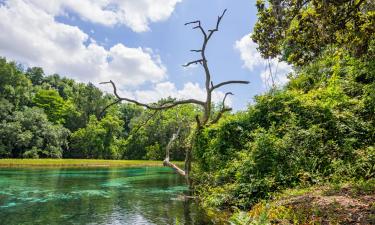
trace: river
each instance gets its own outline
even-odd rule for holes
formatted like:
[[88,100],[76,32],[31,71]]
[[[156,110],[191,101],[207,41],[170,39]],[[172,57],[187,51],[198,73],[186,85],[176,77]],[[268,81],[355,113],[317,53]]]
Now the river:
[[193,200],[184,198],[187,189],[182,178],[175,174],[170,168],[158,167],[145,167],[141,168],[60,168],[46,169],[0,168],[0,225],[27,224],[118,224],[129,224],[133,225],[142,224],[211,224],[203,212]]

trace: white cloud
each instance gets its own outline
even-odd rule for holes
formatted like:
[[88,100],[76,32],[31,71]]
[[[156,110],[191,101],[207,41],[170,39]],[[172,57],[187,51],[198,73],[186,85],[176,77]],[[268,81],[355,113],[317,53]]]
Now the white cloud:
[[281,85],[285,84],[288,80],[286,75],[292,71],[292,67],[285,62],[281,62],[277,59],[270,60],[270,64],[272,73],[272,78],[270,75],[270,70],[268,66],[268,61],[262,58],[260,54],[257,50],[257,44],[251,40],[251,33],[246,35],[239,40],[235,42],[235,49],[240,52],[240,56],[244,64],[243,66],[249,70],[252,71],[258,68],[262,70],[260,76],[263,82],[267,86],[271,86],[273,82],[277,85]]
[[121,44],[117,44],[109,50],[109,60],[106,65],[103,79],[106,77],[110,77],[120,83],[136,85],[144,83],[147,81],[152,81],[154,82],[163,80],[166,76],[167,71],[165,67],[162,63],[159,56],[154,55],[149,49],[135,48],[129,48]]
[[148,82],[158,82],[165,78],[167,70],[161,61],[159,56],[155,55],[150,49],[136,48],[129,48],[122,44],[118,44],[107,50],[102,46],[98,44],[78,27],[72,26],[57,22],[52,15],[45,11],[38,8],[34,5],[22,0],[11,0],[0,6],[0,54],[8,58],[25,64],[29,66],[39,66],[44,68],[47,74],[56,73],[72,77],[84,82],[97,82],[105,80],[114,79],[121,85],[129,85],[133,86]]
[[74,11],[81,19],[107,26],[112,26],[118,24],[122,24],[130,27],[133,31],[142,32],[149,30],[149,22],[156,22],[165,20],[169,18],[173,12],[177,4],[183,0],[79,0],[79,4],[77,0],[29,0],[29,2],[53,15],[66,15],[68,11]]
[[[186,83],[182,89],[177,89],[174,83],[166,81],[167,71],[160,58],[151,48],[131,48],[121,44],[116,44],[107,50],[86,33],[76,27],[55,21],[55,14],[61,13],[60,1],[10,0],[4,4],[0,4],[0,55],[24,64],[28,66],[41,66],[47,74],[57,73],[74,78],[80,81],[97,83],[103,81],[114,80],[119,88],[121,96],[132,98],[150,103],[169,96],[179,99],[196,98],[204,100],[206,90],[196,83]],[[134,87],[148,82],[154,85],[150,90],[140,90],[134,91]],[[224,95],[224,92],[213,92],[213,102],[221,102]],[[158,16],[159,12],[154,12],[153,21],[166,16],[166,14]],[[102,89],[109,92],[113,91],[110,86],[100,85]],[[106,3],[108,1],[97,1],[97,4]],[[172,7],[168,0],[166,4]],[[231,105],[230,99],[226,102]],[[65,2],[71,4],[71,0]]]

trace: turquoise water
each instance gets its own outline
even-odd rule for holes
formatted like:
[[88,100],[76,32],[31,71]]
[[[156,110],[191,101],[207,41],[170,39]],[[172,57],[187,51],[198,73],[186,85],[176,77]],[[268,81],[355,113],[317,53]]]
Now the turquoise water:
[[33,169],[8,169],[0,168],[0,224],[8,225],[21,224],[133,224],[210,224],[195,202],[184,198],[184,194],[187,190],[183,179],[177,175],[169,168],[85,168]]

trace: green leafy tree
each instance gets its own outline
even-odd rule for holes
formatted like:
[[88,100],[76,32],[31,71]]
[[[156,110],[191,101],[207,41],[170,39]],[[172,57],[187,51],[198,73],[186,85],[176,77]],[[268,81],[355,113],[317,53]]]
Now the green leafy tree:
[[2,157],[27,158],[61,158],[63,153],[63,149],[67,147],[67,138],[69,134],[69,131],[61,125],[56,125],[48,121],[46,114],[40,109],[35,107],[33,108],[27,108],[24,110],[15,112],[5,120],[0,123],[0,149],[2,149]]
[[28,68],[25,74],[31,81],[33,85],[41,85],[43,81],[44,76],[44,72],[42,68],[38,67],[31,67],[33,68]]
[[41,90],[38,90],[33,99],[33,101],[34,105],[44,110],[48,117],[50,121],[54,122],[55,123],[64,123],[66,119],[64,119],[68,112],[69,103],[65,102],[63,98],[61,97],[57,91],[53,89],[47,90],[39,89]]
[[259,45],[258,49],[264,58],[274,58],[280,55],[287,61],[295,65],[303,65],[314,59],[325,49],[331,46],[338,46],[348,48],[351,54],[355,56],[366,55],[369,51],[370,42],[374,40],[375,24],[374,2],[370,0],[347,0],[339,1],[335,0],[331,1],[311,0],[257,0],[258,18],[254,28],[254,32],[252,36],[253,40]]
[[256,97],[256,102],[249,107],[247,111],[225,118],[216,125],[206,129],[195,139],[194,151],[196,155],[195,179],[206,203],[217,206],[234,205],[241,208],[249,208],[260,199],[269,197],[273,192],[298,185],[309,185],[328,181],[335,182],[353,179],[374,179],[375,173],[373,151],[375,137],[373,109],[374,103],[373,92],[369,92],[375,83],[374,62],[361,58],[354,57],[346,50],[338,49],[324,51],[322,56],[300,69],[291,79],[286,87]]
[[21,69],[15,63],[11,62],[7,62],[5,58],[0,58],[0,96],[5,99],[7,99],[11,104],[15,106],[16,110],[22,106],[30,104],[31,96],[31,90],[32,88],[30,80],[24,75]]
[[124,158],[129,159],[141,159],[139,158],[147,159],[160,160],[164,159],[166,154],[165,150],[171,136],[180,128],[180,132],[178,137],[171,149],[171,157],[176,160],[184,160],[186,150],[191,149],[189,137],[193,129],[195,120],[195,115],[199,112],[198,108],[192,105],[182,105],[165,111],[155,112],[144,110],[142,115],[133,118],[130,123],[131,130],[128,143],[124,152]]
[[69,156],[84,158],[114,159],[119,158],[121,149],[119,149],[119,144],[121,144],[120,136],[122,131],[123,122],[118,118],[114,116],[108,115],[99,121],[92,115],[89,120],[89,122],[85,128],[81,128],[79,129],[71,135],[71,149],[69,153]]

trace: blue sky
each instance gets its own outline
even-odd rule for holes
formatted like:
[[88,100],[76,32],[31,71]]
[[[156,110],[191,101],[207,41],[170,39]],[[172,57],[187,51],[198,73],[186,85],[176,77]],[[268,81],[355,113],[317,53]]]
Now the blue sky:
[[[267,90],[267,75],[264,69],[265,63],[256,51],[256,46],[249,37],[256,20],[255,1],[249,0],[125,0],[104,0],[100,1],[86,0],[47,1],[39,0],[5,0],[0,7],[0,29],[4,31],[0,35],[0,55],[27,65],[44,67],[47,74],[55,73],[74,78],[80,81],[95,83],[111,79],[116,82],[121,89],[121,94],[143,101],[151,102],[168,95],[178,98],[202,97],[204,75],[201,67],[182,68],[182,64],[195,59],[199,59],[199,55],[188,50],[199,49],[203,38],[198,30],[192,30],[190,26],[183,26],[187,22],[199,19],[207,30],[214,27],[218,16],[224,9],[228,9],[219,30],[210,42],[207,50],[208,60],[212,75],[212,79],[216,83],[228,80],[238,79],[251,81],[250,85],[231,85],[222,89],[213,97],[218,102],[226,91],[231,91],[235,94],[228,103],[236,110],[245,109],[253,96]],[[274,61],[274,70],[279,70],[279,84],[285,83],[284,73],[291,71],[288,66]],[[111,91],[105,87],[100,87],[107,91]]]

